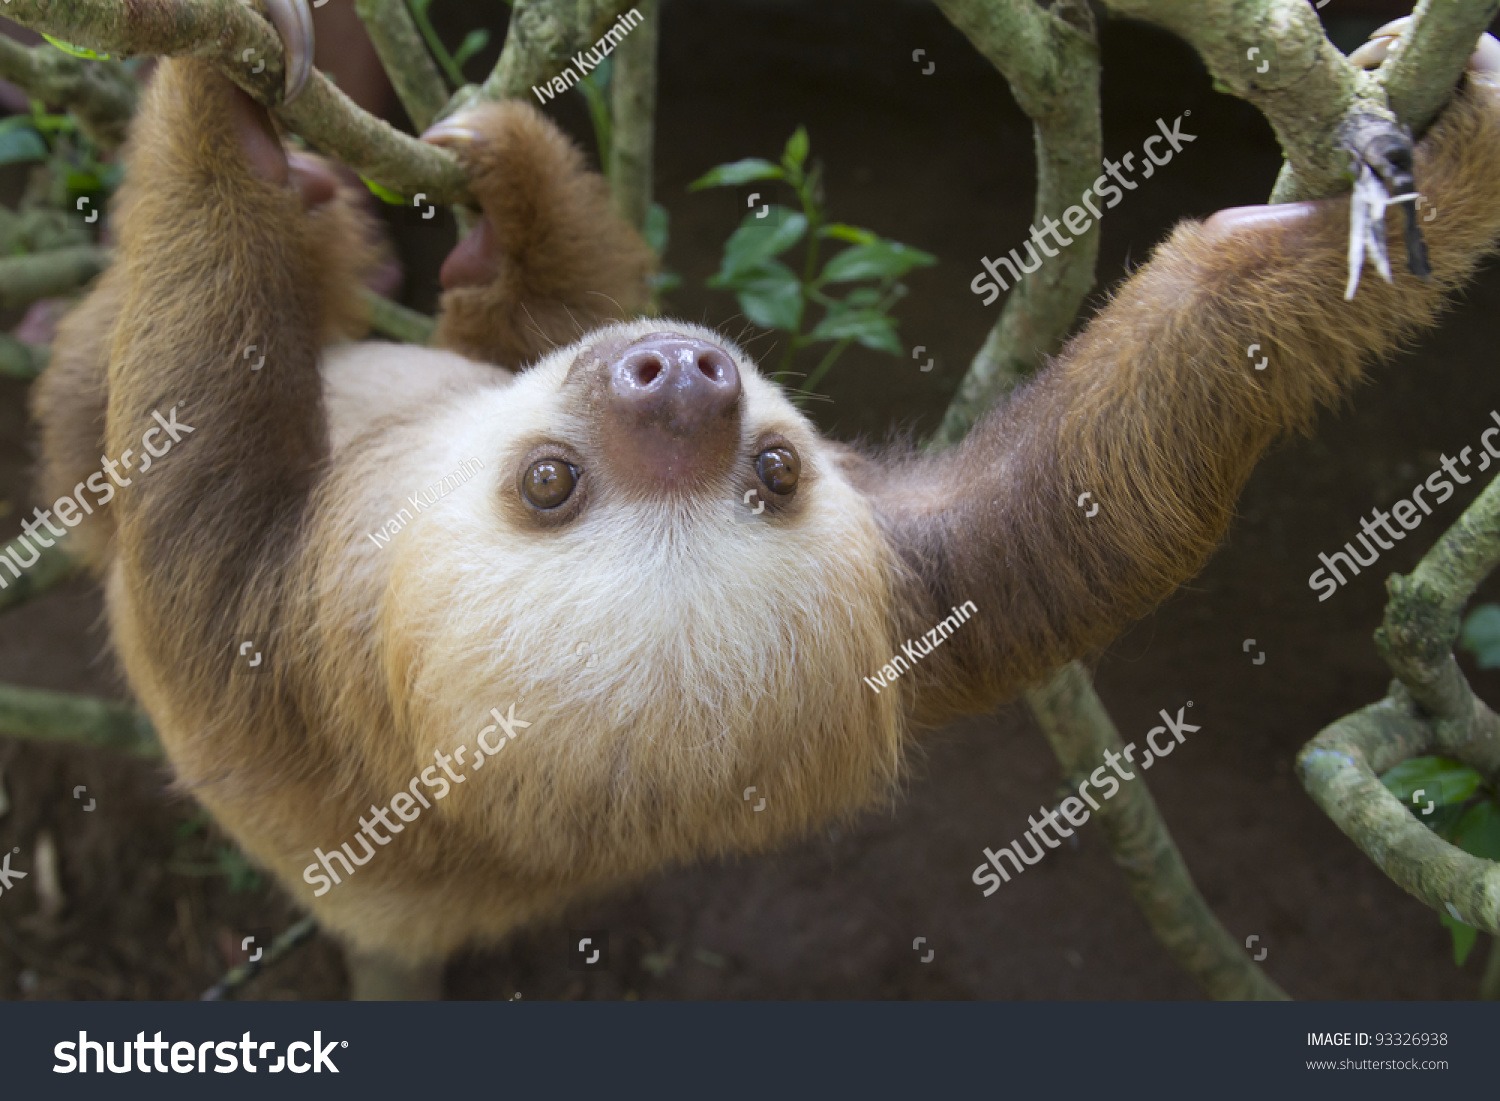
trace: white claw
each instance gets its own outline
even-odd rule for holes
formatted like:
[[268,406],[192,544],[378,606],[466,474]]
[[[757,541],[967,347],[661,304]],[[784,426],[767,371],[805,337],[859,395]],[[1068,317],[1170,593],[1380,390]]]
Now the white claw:
[[1475,53],[1471,58],[1470,67],[1480,73],[1486,74],[1492,77],[1500,71],[1500,42],[1494,37],[1487,33],[1481,36]]
[[1373,39],[1388,36],[1398,37],[1405,32],[1411,21],[1412,15],[1407,15],[1391,21],[1376,30],[1369,36]]
[[267,11],[282,41],[284,49],[285,89],[284,104],[291,104],[303,90],[312,72],[315,40],[311,11],[307,0],[265,0]]
[[1350,63],[1363,69],[1375,69],[1384,63],[1391,49],[1399,39],[1395,37],[1378,37],[1366,42],[1347,57]]
[[457,114],[443,119],[429,127],[421,136],[422,141],[441,146],[460,146],[477,143],[480,139],[480,133],[465,122],[465,112],[461,111]]

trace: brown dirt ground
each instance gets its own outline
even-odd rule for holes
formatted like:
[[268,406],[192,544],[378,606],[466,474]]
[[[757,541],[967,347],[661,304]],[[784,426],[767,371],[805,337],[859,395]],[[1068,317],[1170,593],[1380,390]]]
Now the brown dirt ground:
[[[1367,573],[1321,605],[1305,584],[1319,553],[1350,539],[1360,516],[1405,494],[1447,454],[1475,443],[1500,399],[1492,352],[1500,273],[1492,269],[1472,287],[1440,332],[1372,377],[1344,409],[1321,418],[1315,439],[1290,441],[1270,454],[1251,482],[1226,545],[1202,574],[1098,661],[1097,687],[1126,740],[1140,739],[1158,711],[1192,701],[1200,732],[1150,777],[1152,790],[1204,894],[1235,938],[1258,934],[1270,975],[1298,999],[1472,997],[1483,953],[1458,970],[1437,917],[1391,884],[1313,806],[1291,772],[1296,750],[1326,723],[1382,695],[1388,676],[1370,641],[1384,605],[1381,580]],[[551,927],[525,931],[504,948],[456,959],[446,977],[451,998],[1046,998],[1136,999],[1200,997],[1154,941],[1094,830],[985,900],[968,879],[984,848],[1018,837],[1029,813],[1058,796],[1057,767],[1026,710],[1013,706],[933,738],[892,810],[832,829],[780,854],[673,870]],[[1029,130],[1000,81],[931,6],[888,0],[822,4],[725,1],[711,5],[669,4],[663,41],[657,192],[674,214],[669,264],[686,276],[671,311],[740,331],[732,299],[701,287],[738,215],[732,193],[686,193],[686,184],[711,165],[748,155],[774,155],[798,122],[808,126],[834,215],[936,253],[941,266],[911,278],[901,335],[940,359],[931,375],[906,361],[855,350],[833,373],[817,417],[834,436],[883,436],[895,425],[931,427],[993,316],[966,289],[981,253],[1020,241],[1029,222],[1033,167]],[[274,888],[232,892],[224,877],[182,874],[168,865],[201,859],[205,841],[173,839],[194,808],[170,794],[164,769],[102,753],[3,741],[0,762],[12,807],[0,821],[0,853],[18,845],[25,870],[43,830],[57,842],[67,907],[55,921],[38,918],[34,875],[0,898],[0,998],[194,998],[219,976],[242,932],[286,927],[296,915]],[[1103,31],[1107,151],[1114,156],[1188,109],[1198,141],[1109,215],[1099,271],[1106,286],[1141,259],[1176,219],[1265,198],[1279,163],[1267,127],[1251,109],[1217,93],[1185,47],[1144,27],[1113,23]],[[0,635],[0,682],[123,696],[103,643],[98,592],[77,581],[5,617]],[[249,987],[252,998],[339,998],[348,989],[337,947],[322,937]],[[29,487],[25,387],[0,381],[0,498],[13,504],[0,537],[12,537]],[[567,929],[609,929],[615,962],[609,973],[581,975],[566,970]],[[448,242],[405,216],[394,227],[418,288]],[[1474,494],[1477,482],[1380,563],[1405,571]],[[556,112],[580,138],[589,132],[580,105]],[[1373,18],[1336,27],[1345,46],[1373,27]],[[69,794],[80,783],[99,805],[89,814]],[[1494,697],[1500,680],[1470,671],[1477,689]],[[929,78],[909,58],[916,47],[938,66]],[[1257,667],[1241,647],[1251,636],[1268,659]],[[910,946],[921,935],[936,954],[929,965]]]

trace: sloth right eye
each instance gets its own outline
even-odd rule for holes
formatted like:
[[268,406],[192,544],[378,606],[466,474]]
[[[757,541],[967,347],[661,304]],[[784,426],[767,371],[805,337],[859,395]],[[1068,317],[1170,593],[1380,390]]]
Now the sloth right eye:
[[523,480],[523,492],[529,502],[538,509],[549,510],[562,505],[574,491],[577,479],[575,469],[568,463],[555,459],[545,459],[533,463],[528,469]]

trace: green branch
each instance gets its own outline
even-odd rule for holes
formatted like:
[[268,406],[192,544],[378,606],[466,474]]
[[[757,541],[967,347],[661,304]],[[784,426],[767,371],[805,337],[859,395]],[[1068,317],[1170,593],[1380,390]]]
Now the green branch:
[[19,570],[20,576],[14,577],[8,567],[0,566],[0,580],[6,584],[0,591],[0,613],[16,607],[46,592],[66,581],[77,570],[76,562],[56,544],[46,548],[27,540],[23,551],[20,537],[0,546],[0,556],[7,556],[16,563],[30,561],[33,553],[39,558],[31,567]]
[[659,18],[658,0],[643,0],[638,7],[646,22],[635,28],[616,49],[610,87],[613,123],[607,172],[616,206],[622,217],[638,230],[643,230],[652,201]]
[[[1036,225],[1048,217],[1058,220],[1092,186],[1102,160],[1098,49],[1089,7],[1080,0],[1063,0],[1047,11],[1031,3],[1003,4],[982,0],[937,0],[944,13],[1005,76],[1017,101],[1033,120],[1038,162]],[[1285,999],[1285,995],[1226,932],[1202,898],[1143,780],[1139,779],[1096,813],[1102,832],[1138,906],[1169,955],[1213,997],[1223,999]],[[1010,293],[1000,318],[968,371],[929,447],[950,446],[963,438],[980,415],[1060,347],[1095,279],[1099,229],[1095,223],[1058,257]],[[1069,778],[1094,767],[1106,751],[1124,747],[1084,668],[1074,661],[1025,697]]]
[[41,299],[65,295],[77,290],[103,271],[109,261],[109,250],[90,245],[79,245],[21,256],[0,258],[0,307],[9,308],[25,306]]
[[136,100],[136,82],[121,64],[114,61],[87,61],[73,57],[49,45],[28,48],[0,34],[0,77],[22,88],[30,97],[71,111],[89,138],[102,148],[113,148],[123,143]]
[[103,0],[10,0],[4,15],[18,23],[76,45],[117,56],[159,56],[194,57],[208,62],[265,106],[291,130],[371,180],[406,196],[420,191],[445,204],[468,201],[467,188],[456,159],[450,152],[403,134],[361,109],[315,69],[300,94],[290,106],[284,102],[284,55],[281,40],[271,24],[237,0],[155,0],[151,3],[120,4]]
[[362,292],[364,300],[370,312],[371,327],[377,332],[400,342],[422,345],[428,344],[436,327],[436,320],[418,311],[407,308],[378,295],[366,288]]
[[424,131],[437,119],[448,100],[448,93],[441,74],[423,42],[405,0],[355,0],[354,7],[406,112],[419,132]]
[[0,736],[40,741],[87,745],[121,751],[148,758],[161,757],[161,749],[149,719],[142,713],[127,705],[74,694],[0,685]]
[[[1117,865],[1124,874],[1135,901],[1169,955],[1213,998],[1223,1000],[1287,1000],[1287,995],[1259,969],[1243,948],[1223,927],[1197,889],[1144,781],[1139,776],[1093,812]],[[1124,744],[1080,665],[1071,663],[1045,686],[1027,697],[1070,783],[1076,785],[1102,762],[1106,751],[1123,754]]]
[[[1084,0],[1067,0],[1048,11],[1032,3],[998,4],[990,0],[938,0],[938,7],[1005,76],[1018,103],[1033,121],[1038,176],[1033,225],[1042,225],[1048,217],[1056,221],[1087,192],[1098,175],[1102,156],[1102,127],[1099,104],[1099,53],[1090,10]],[[931,443],[944,448],[961,440],[978,417],[1046,357],[1058,351],[1094,283],[1100,231],[1096,220],[1072,245],[1009,293],[999,318],[967,372]]]

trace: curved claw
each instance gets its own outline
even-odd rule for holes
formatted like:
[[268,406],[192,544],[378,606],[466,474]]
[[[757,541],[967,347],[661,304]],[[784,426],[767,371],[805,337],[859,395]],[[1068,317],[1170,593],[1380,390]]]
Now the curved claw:
[[285,87],[284,104],[291,104],[303,90],[312,72],[315,40],[311,11],[307,0],[265,0],[267,12],[282,41],[284,49]]
[[1391,49],[1398,40],[1397,37],[1375,37],[1364,43],[1348,56],[1348,61],[1357,68],[1372,69],[1379,68],[1385,61]]
[[435,123],[422,133],[419,140],[442,147],[459,148],[474,144],[481,140],[479,132],[464,120],[464,112],[460,112]]

